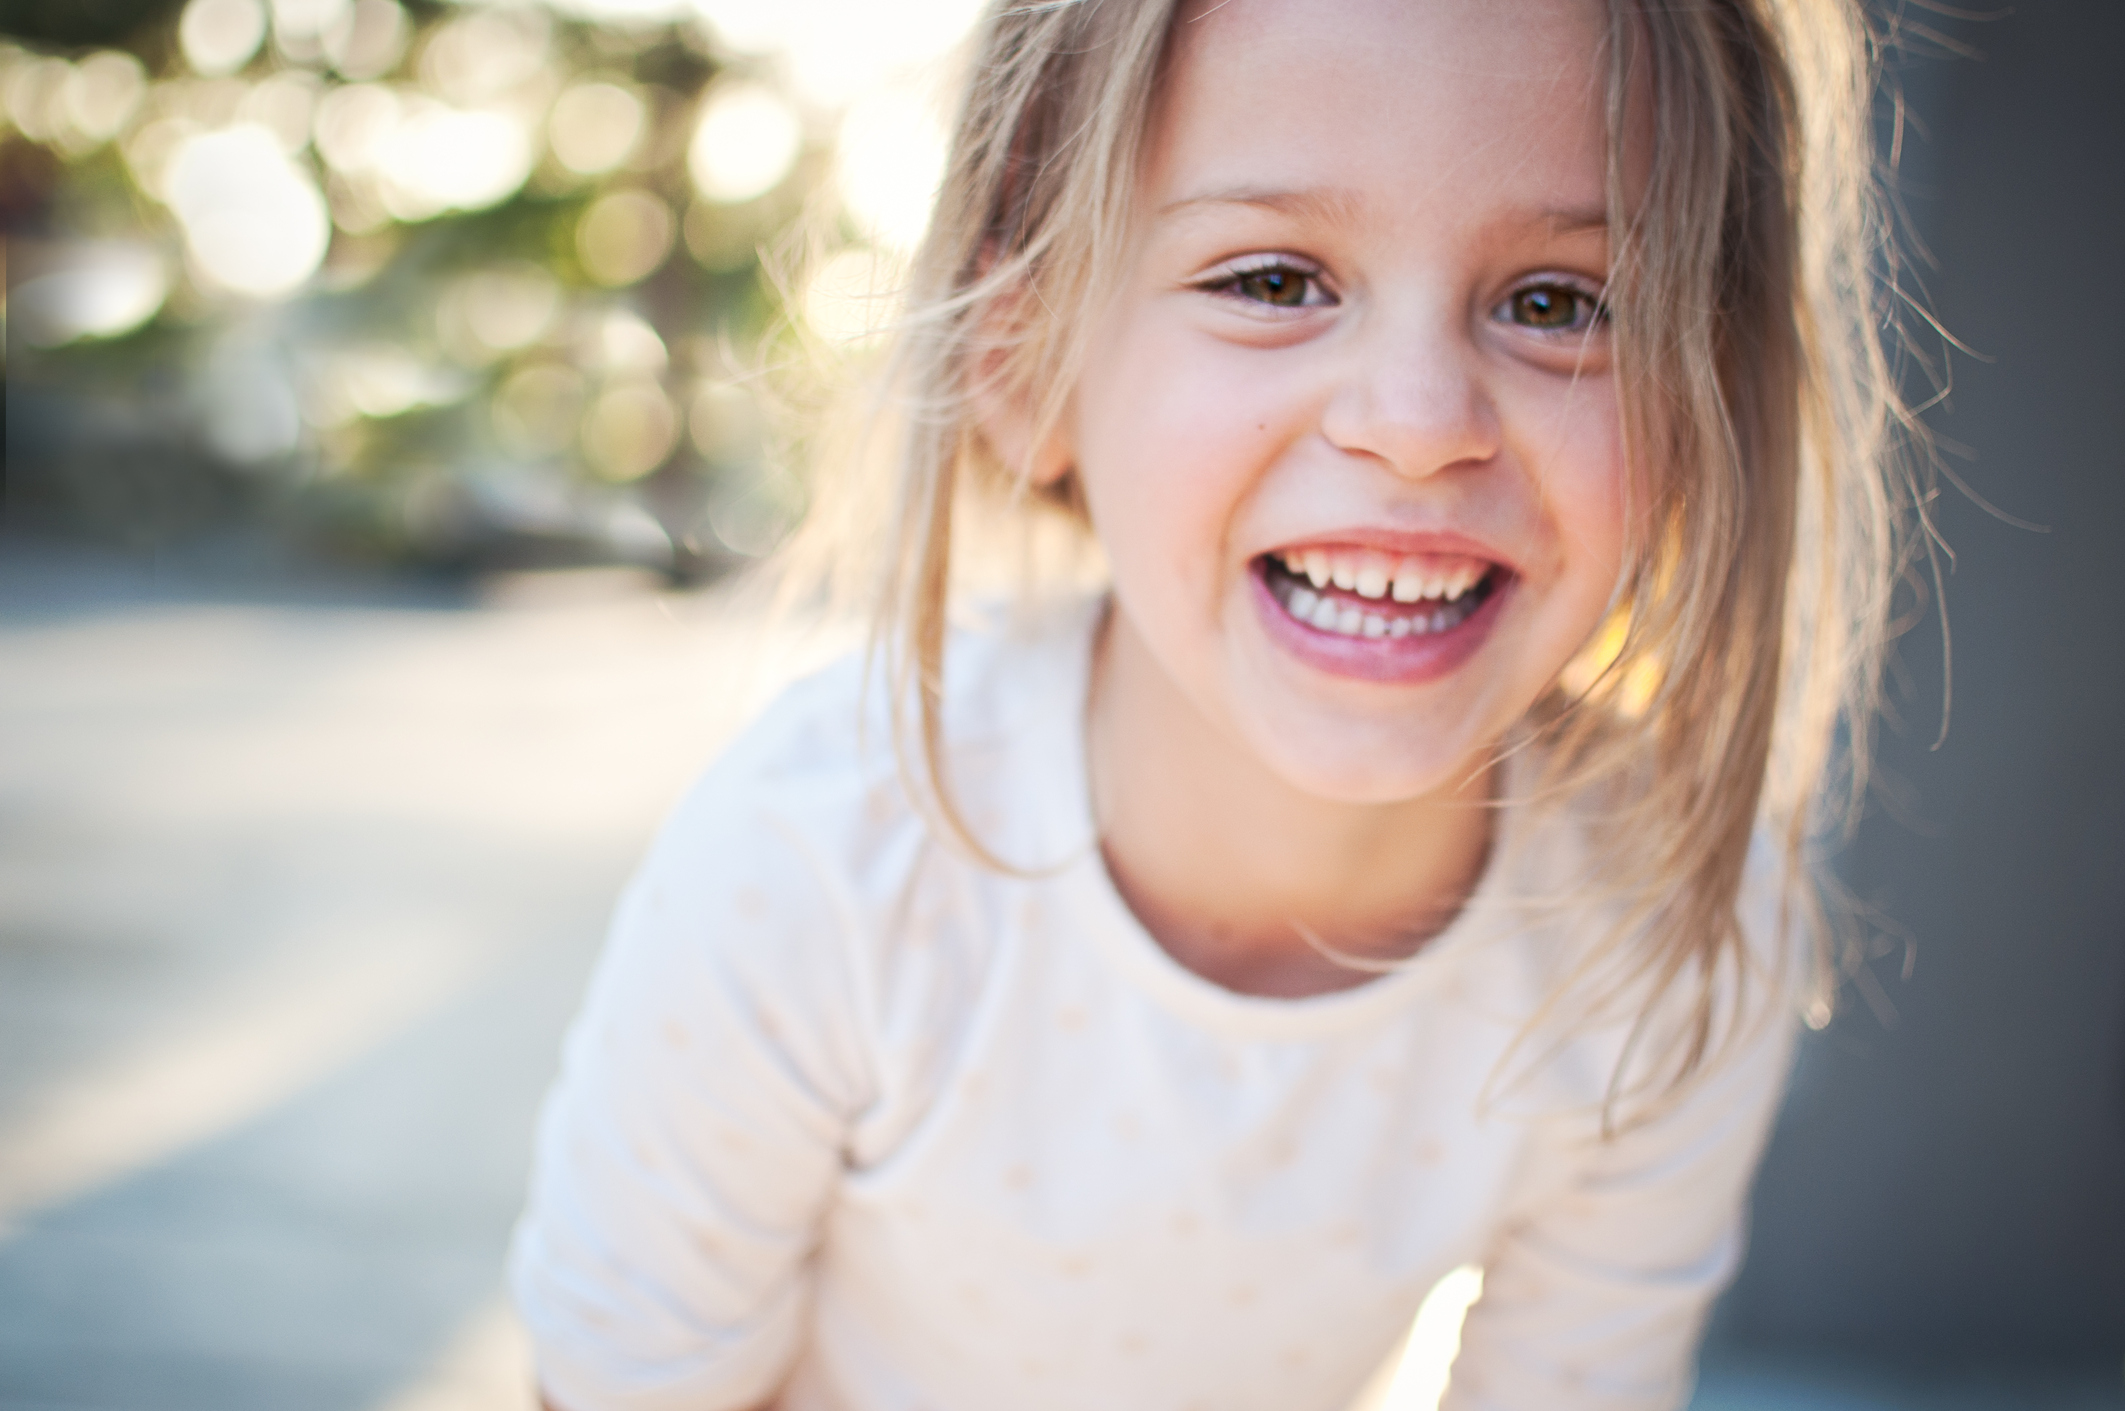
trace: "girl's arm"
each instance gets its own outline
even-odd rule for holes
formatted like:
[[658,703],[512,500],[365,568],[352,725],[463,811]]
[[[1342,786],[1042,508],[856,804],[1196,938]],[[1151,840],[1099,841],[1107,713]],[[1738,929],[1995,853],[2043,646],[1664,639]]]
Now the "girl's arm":
[[583,1010],[570,1033],[561,1075],[542,1115],[532,1190],[513,1248],[512,1280],[548,1404],[582,1411],[745,1411],[773,1398],[798,1354],[816,1232],[836,1189],[849,1119],[867,1101],[867,1068],[846,957],[846,914],[772,815],[727,804],[714,776],[674,817],[623,899]]
[[1784,1089],[1795,1027],[1781,1014],[1766,1019],[1711,1076],[1667,1112],[1605,1141],[1589,1136],[1544,1153],[1557,1178],[1536,1194],[1491,1252],[1480,1300],[1470,1311],[1441,1411],[1668,1411],[1688,1401],[1696,1347],[1706,1310],[1737,1269],[1744,1246],[1744,1207],[1750,1182]]
[[[1482,1296],[1469,1313],[1441,1411],[1669,1411],[1688,1402],[1704,1315],[1741,1263],[1748,1189],[1786,1087],[1797,1029],[1793,985],[1811,971],[1810,936],[1788,922],[1780,850],[1760,836],[1752,849],[1738,910],[1748,942],[1750,984],[1739,992],[1752,1019],[1715,1063],[1668,1107],[1604,1140],[1590,1121],[1543,1141],[1523,1198],[1486,1264]],[[1613,1033],[1587,1069],[1606,1079],[1622,1039]]]
[[1483,1295],[1468,1317],[1443,1411],[1505,1411],[1538,1406],[1550,1411],[1664,1411],[1685,1405],[1693,1381],[1695,1350],[1707,1309],[1737,1269],[1745,1246],[1744,1210],[1749,1184],[1783,1085],[1788,1045],[1779,1040],[1695,1095],[1688,1105],[1587,1155],[1569,1185],[1551,1195],[1545,1209],[1507,1231],[1486,1266]]

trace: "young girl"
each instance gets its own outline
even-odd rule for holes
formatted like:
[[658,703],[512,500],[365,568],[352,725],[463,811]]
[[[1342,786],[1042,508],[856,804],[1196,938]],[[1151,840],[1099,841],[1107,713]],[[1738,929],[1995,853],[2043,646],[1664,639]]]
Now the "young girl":
[[[1866,38],[1854,11],[1829,0],[1003,0],[983,24],[951,162],[893,364],[902,431],[876,601],[884,671],[851,661],[789,691],[680,806],[626,895],[546,1117],[513,1276],[549,1403],[562,1411],[1340,1410],[1388,1354],[1429,1287],[1459,1264],[1484,1268],[1445,1404],[1535,1411],[1680,1405],[1703,1312],[1739,1260],[1741,1202],[1781,1088],[1810,962],[1802,842],[1839,713],[1861,741],[1893,535],[1878,446],[1888,398],[1871,329]],[[1105,591],[947,639],[953,541],[979,517],[1061,516],[1097,541]]]

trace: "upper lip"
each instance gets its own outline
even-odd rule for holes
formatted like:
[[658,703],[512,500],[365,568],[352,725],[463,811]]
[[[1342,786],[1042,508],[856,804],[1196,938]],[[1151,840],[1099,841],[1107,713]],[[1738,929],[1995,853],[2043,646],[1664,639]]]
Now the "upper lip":
[[1325,530],[1290,539],[1263,552],[1271,556],[1314,548],[1368,549],[1387,555],[1459,555],[1486,560],[1512,570],[1512,561],[1494,546],[1456,531],[1406,531],[1373,526],[1360,526]]

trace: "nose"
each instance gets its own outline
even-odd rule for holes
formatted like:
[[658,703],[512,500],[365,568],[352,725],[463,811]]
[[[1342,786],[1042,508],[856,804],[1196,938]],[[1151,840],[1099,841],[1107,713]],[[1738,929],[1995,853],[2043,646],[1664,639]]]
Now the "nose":
[[1486,386],[1477,348],[1446,318],[1397,320],[1399,326],[1379,326],[1353,341],[1322,414],[1320,430],[1328,442],[1343,452],[1374,458],[1404,478],[1423,478],[1455,465],[1485,462],[1499,452],[1502,439],[1500,416]]

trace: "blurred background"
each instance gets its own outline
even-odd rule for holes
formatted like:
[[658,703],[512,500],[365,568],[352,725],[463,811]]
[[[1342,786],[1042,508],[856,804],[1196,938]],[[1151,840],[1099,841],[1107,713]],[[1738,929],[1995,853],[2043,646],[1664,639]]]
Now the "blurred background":
[[[0,555],[0,1408],[520,1411],[530,1404],[522,1340],[500,1296],[500,1254],[521,1193],[531,1119],[613,895],[664,807],[768,690],[825,648],[768,632],[727,588],[804,510],[805,368],[863,345],[923,224],[955,59],[974,0],[549,0],[0,0],[0,226],[5,258],[6,471]],[[1839,864],[1880,938],[1837,1021],[1810,1041],[1757,1191],[1755,1249],[1709,1340],[1699,1408],[2125,1407],[2125,637],[2125,593],[2104,565],[2125,522],[2112,268],[2125,227],[2124,5],[2037,0],[2009,14],[1885,9],[1907,121],[1883,120],[1929,305],[1967,352],[1925,339],[1954,389],[1929,415],[1962,481],[1934,506],[1953,557],[1954,723],[1940,749],[1944,643],[1916,596],[1875,805]],[[1393,1405],[1415,1408],[1431,1384],[1413,1370]]]

